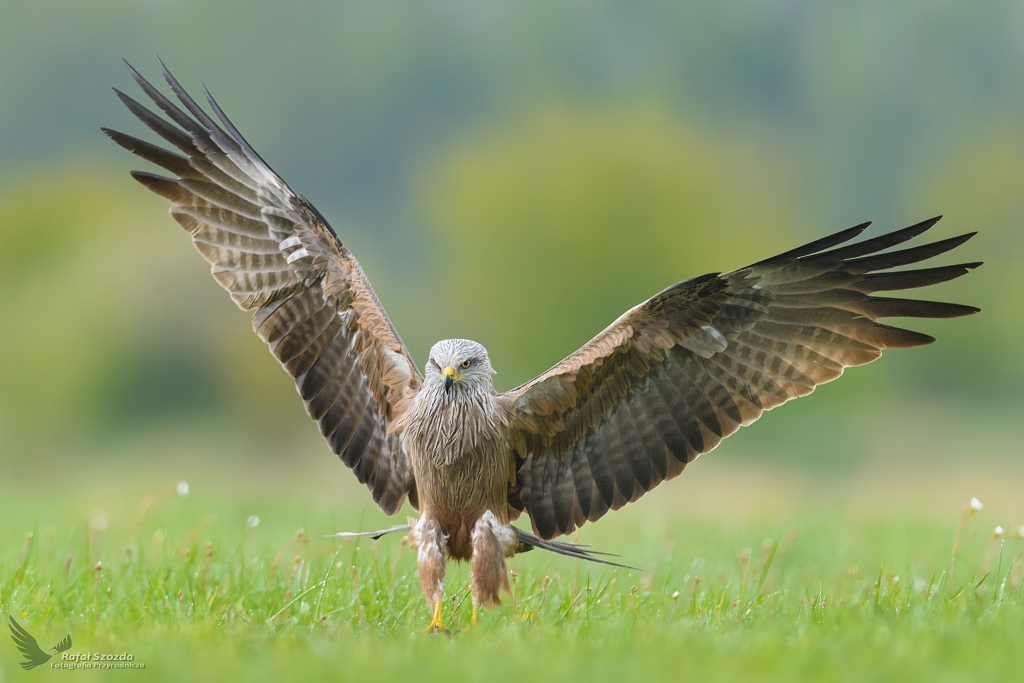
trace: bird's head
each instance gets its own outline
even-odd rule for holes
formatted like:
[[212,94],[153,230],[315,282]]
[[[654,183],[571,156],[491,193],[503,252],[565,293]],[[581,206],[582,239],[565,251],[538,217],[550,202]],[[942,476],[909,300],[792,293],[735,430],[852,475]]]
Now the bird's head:
[[479,343],[464,339],[450,339],[437,342],[431,349],[425,372],[427,383],[447,393],[460,388],[471,389],[488,388],[492,386],[491,376],[495,373],[491,366],[486,349]]

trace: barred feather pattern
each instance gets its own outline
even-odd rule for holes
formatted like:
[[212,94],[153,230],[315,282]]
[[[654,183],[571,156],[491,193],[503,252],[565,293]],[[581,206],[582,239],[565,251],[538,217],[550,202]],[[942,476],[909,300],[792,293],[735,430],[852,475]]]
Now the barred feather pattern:
[[179,103],[173,102],[128,65],[134,79],[162,116],[122,92],[114,90],[130,112],[180,154],[115,130],[103,129],[114,142],[171,173],[171,177],[134,170],[133,178],[171,202],[170,215],[189,233],[197,250],[211,265],[211,274],[242,310],[255,310],[254,328],[296,383],[297,390],[333,452],[370,488],[374,499],[387,514],[395,514],[407,497],[416,505],[415,483],[402,440],[387,429],[402,413],[423,379],[358,263],[316,209],[287,186],[244,139],[207,91],[206,99],[217,120],[203,110],[164,66],[163,75]]
[[893,233],[833,249],[862,233],[865,223],[734,272],[707,275],[678,283],[626,313],[580,350],[534,380],[503,395],[512,402],[511,424],[526,445],[517,457],[517,478],[507,494],[510,508],[529,513],[535,533],[544,540],[559,536],[641,497],[658,484],[679,475],[690,462],[769,410],[840,376],[845,368],[875,361],[884,348],[917,346],[935,341],[931,336],[878,323],[884,317],[946,318],[974,314],[980,309],[958,304],[871,296],[873,292],[921,287],[961,277],[980,262],[885,273],[874,272],[927,260],[962,245],[973,233],[903,250],[883,252],[932,228],[938,217]]
[[[891,269],[926,261],[961,246],[973,233],[909,248],[890,250],[933,228],[937,218],[851,245],[867,224],[845,230],[733,272],[700,276],[674,285],[627,312],[578,351],[527,384],[501,395],[494,391],[489,374],[474,374],[449,392],[443,390],[436,372],[420,373],[356,259],[316,209],[286,185],[245,140],[207,91],[206,99],[216,118],[207,113],[164,67],[163,72],[177,105],[129,66],[133,78],[160,113],[117,91],[129,111],[177,152],[113,130],[103,130],[116,143],[171,174],[131,173],[140,183],[171,202],[170,212],[211,266],[211,274],[240,308],[255,311],[253,327],[293,379],[307,410],[333,450],[371,490],[374,500],[390,515],[407,499],[441,524],[452,558],[469,558],[473,524],[489,509],[503,525],[525,510],[539,539],[546,541],[634,501],[761,414],[840,376],[845,368],[872,362],[885,348],[917,346],[935,341],[930,336],[878,322],[889,317],[948,318],[979,311],[960,304],[876,296],[877,292],[905,290],[953,280],[981,264],[974,262],[899,271]],[[446,340],[458,351],[467,340]]]

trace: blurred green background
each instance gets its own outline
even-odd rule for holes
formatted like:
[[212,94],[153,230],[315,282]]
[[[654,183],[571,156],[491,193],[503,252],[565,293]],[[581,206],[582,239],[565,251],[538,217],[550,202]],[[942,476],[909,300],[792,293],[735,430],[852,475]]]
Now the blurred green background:
[[873,235],[943,213],[934,239],[976,230],[981,234],[944,262],[985,260],[985,268],[925,295],[982,306],[981,316],[910,324],[940,338],[929,348],[893,352],[731,438],[711,458],[839,479],[880,462],[970,474],[1020,462],[1024,269],[1024,14],[1020,3],[868,2],[433,2],[202,3],[192,0],[43,1],[5,4],[0,33],[0,475],[12,490],[72,483],[84,469],[102,478],[172,480],[210,463],[269,472],[326,472],[333,491],[358,493],[304,414],[293,387],[166,212],[165,202],[134,183],[126,172],[141,165],[98,132],[101,125],[146,135],[110,92],[109,85],[137,94],[120,57],[158,81],[157,52],[190,90],[205,83],[254,146],[287,181],[319,207],[360,260],[419,364],[436,339],[465,335],[488,346],[501,390],[525,381],[571,352],[629,307],[682,278],[739,266],[868,219]]

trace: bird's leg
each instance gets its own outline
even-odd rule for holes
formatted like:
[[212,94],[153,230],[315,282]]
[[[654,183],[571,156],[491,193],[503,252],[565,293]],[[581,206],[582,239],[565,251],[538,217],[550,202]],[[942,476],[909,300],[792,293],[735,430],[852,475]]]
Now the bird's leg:
[[447,630],[443,623],[442,616],[442,599],[437,599],[434,603],[432,620],[425,631],[429,632],[446,631]]
[[491,607],[500,605],[500,591],[510,591],[505,557],[513,554],[517,545],[512,530],[506,525],[502,525],[491,511],[486,511],[474,526],[471,534],[472,546],[472,609],[471,626],[477,626],[479,606]]
[[444,581],[446,566],[446,552],[447,540],[436,521],[424,515],[410,532],[410,544],[418,549],[418,567],[422,591],[429,605],[433,610],[432,620],[426,631],[430,632],[446,630],[442,620],[442,600],[444,593]]

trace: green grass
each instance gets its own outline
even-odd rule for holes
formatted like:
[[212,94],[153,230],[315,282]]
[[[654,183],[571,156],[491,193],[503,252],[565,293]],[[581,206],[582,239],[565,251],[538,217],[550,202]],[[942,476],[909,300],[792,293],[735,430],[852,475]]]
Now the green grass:
[[[694,471],[694,481],[612,516],[580,537],[651,571],[615,570],[532,551],[512,561],[514,596],[483,616],[479,628],[449,637],[419,633],[429,621],[412,554],[396,536],[357,542],[320,538],[337,528],[376,528],[381,521],[357,487],[344,488],[353,502],[339,503],[322,494],[325,484],[282,483],[279,495],[269,496],[275,482],[233,481],[197,474],[188,499],[167,494],[140,515],[146,486],[125,481],[67,489],[37,486],[0,492],[0,615],[14,615],[46,648],[71,632],[74,652],[131,652],[144,672],[59,671],[44,666],[24,673],[6,631],[0,641],[0,680],[91,680],[114,675],[129,680],[284,680],[317,677],[345,680],[780,680],[897,681],[1010,680],[1024,668],[1024,594],[1021,587],[1021,540],[1015,531],[993,540],[991,507],[966,519],[952,581],[949,562],[964,500],[949,501],[922,513],[869,514],[834,501],[783,508],[760,499],[746,516],[725,513],[755,496],[732,476]],[[445,618],[455,631],[469,624],[468,570],[452,566]],[[700,485],[717,489],[719,507],[678,508],[676,498]],[[262,517],[257,529],[246,525],[253,511]],[[92,509],[103,500],[108,513]]]

